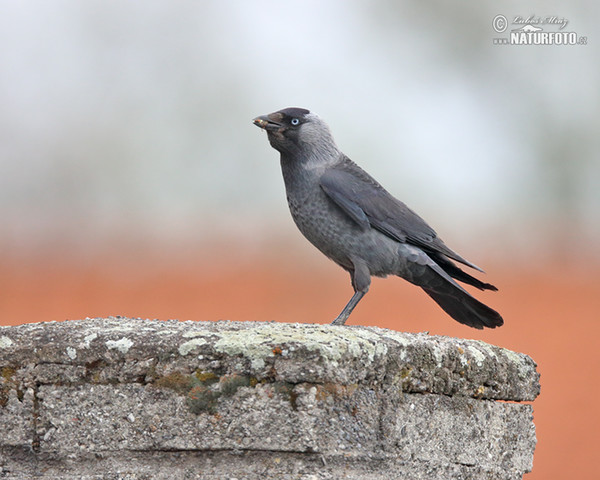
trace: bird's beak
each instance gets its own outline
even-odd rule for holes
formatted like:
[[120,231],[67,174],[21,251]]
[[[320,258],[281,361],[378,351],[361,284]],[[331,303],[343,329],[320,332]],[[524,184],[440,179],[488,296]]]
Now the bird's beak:
[[257,117],[252,122],[257,126],[267,131],[274,131],[280,128],[282,124],[272,119],[272,114],[264,115]]

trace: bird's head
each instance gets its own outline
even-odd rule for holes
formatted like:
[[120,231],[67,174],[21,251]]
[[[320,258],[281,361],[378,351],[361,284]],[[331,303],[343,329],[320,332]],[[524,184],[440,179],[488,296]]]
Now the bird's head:
[[305,157],[313,157],[317,154],[326,155],[330,157],[339,153],[327,124],[317,115],[306,109],[294,107],[290,107],[270,114],[257,117],[252,122],[267,132],[268,138],[272,147],[283,154],[299,155]]

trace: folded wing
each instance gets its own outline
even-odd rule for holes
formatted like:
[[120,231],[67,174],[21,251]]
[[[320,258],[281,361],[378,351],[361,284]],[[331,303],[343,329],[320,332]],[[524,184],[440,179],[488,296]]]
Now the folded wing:
[[435,256],[443,255],[482,272],[483,270],[460,256],[445,245],[434,230],[420,217],[402,202],[398,200],[389,193],[374,179],[346,156],[342,162],[328,169],[322,176],[320,180],[320,186],[330,199],[335,203],[363,229],[371,227],[400,242],[414,245]]

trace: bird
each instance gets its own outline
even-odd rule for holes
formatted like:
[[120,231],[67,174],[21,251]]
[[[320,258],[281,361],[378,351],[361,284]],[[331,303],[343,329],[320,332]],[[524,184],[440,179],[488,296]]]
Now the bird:
[[354,309],[370,288],[371,277],[398,276],[421,288],[451,317],[462,324],[478,329],[499,327],[504,323],[500,314],[472,296],[457,281],[484,290],[498,291],[495,286],[477,279],[459,267],[456,262],[483,273],[482,269],[450,249],[426,222],[405,204],[390,194],[381,184],[344,154],[337,146],[329,127],[318,115],[305,108],[291,107],[252,119],[255,125],[266,131],[270,145],[279,152],[287,199],[292,218],[300,231],[315,247],[349,273],[354,293],[339,315],[333,320],[332,325],[344,325]]

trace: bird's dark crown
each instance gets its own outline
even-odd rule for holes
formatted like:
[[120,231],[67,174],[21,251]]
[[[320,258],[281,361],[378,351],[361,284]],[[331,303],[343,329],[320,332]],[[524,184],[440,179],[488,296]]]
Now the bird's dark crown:
[[306,109],[297,107],[290,107],[281,110],[277,113],[281,113],[284,117],[293,118],[302,118],[306,115],[310,113],[310,111]]

